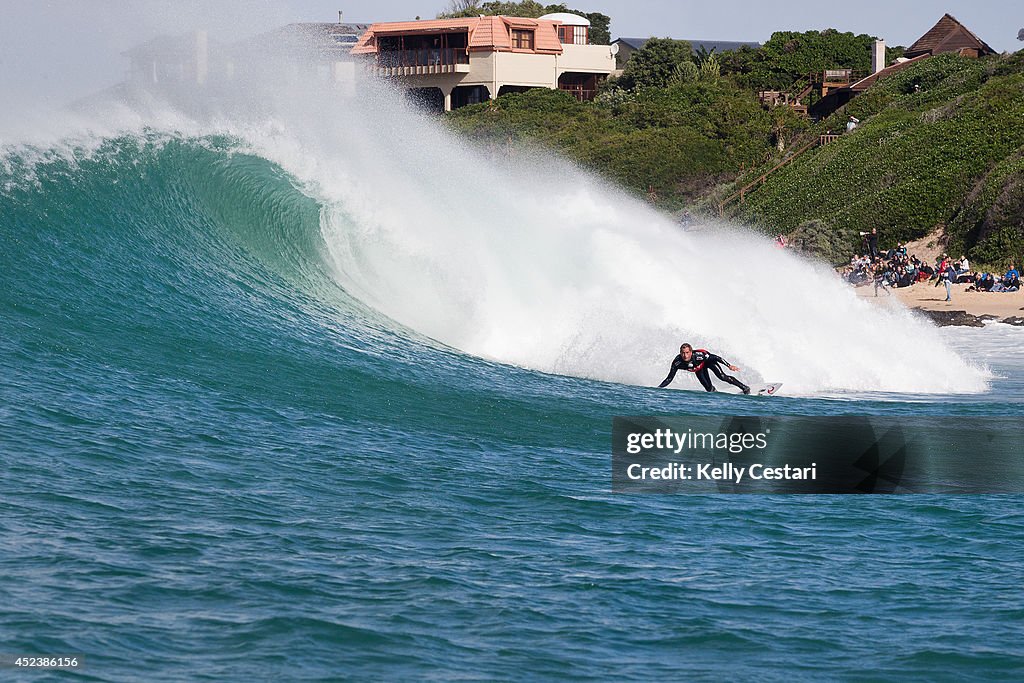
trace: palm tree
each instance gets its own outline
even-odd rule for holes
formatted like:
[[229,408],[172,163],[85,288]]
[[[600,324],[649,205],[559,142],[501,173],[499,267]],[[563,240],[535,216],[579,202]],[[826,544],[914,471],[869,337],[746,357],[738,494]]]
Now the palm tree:
[[700,76],[702,80],[710,81],[714,81],[719,78],[721,71],[720,62],[712,50],[700,64]]
[[709,58],[713,58],[717,49],[713,47],[710,51],[702,44],[701,44],[694,54],[694,60],[698,67],[703,65]]

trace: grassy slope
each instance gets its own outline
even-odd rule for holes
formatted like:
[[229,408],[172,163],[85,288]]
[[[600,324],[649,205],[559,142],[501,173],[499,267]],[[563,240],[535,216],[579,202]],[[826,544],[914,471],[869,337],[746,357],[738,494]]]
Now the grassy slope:
[[1024,74],[1019,56],[977,61],[942,55],[893,75],[854,101],[822,126],[840,130],[848,113],[864,122],[856,132],[807,154],[773,175],[764,186],[749,195],[738,216],[773,232],[789,232],[805,221],[818,219],[842,233],[848,243],[856,242],[856,231],[878,226],[887,244],[923,236],[938,226],[946,226],[953,251],[967,250],[975,260],[995,264],[1024,255],[1024,160]]
[[[786,122],[790,150],[829,129],[841,131],[849,113],[863,120],[857,132],[804,155],[748,196],[745,205],[733,208],[738,218],[768,232],[789,232],[812,220],[811,237],[835,254],[845,254],[857,242],[856,231],[879,227],[884,246],[922,236],[943,225],[947,230],[952,251],[967,253],[974,261],[995,265],[1024,260],[1024,54],[976,60],[941,55],[892,75],[804,134],[797,134],[802,123]],[[717,209],[717,200],[779,161],[772,144],[780,113],[763,111],[753,94],[724,79],[601,96],[601,102],[581,103],[558,91],[536,90],[457,110],[446,119],[453,127],[503,151],[510,142],[528,140],[549,146],[643,196],[652,187],[663,208]],[[733,186],[721,185],[740,175]]]
[[722,81],[715,83],[692,83],[667,89],[653,89],[639,93],[620,93],[617,99],[582,104],[566,93],[539,89],[520,94],[506,95],[490,103],[465,107],[453,112],[447,120],[453,127],[499,149],[510,141],[529,140],[549,146],[641,195],[653,187],[663,207],[678,208],[697,199],[708,187],[765,157],[769,146],[770,115],[760,107],[753,95]]

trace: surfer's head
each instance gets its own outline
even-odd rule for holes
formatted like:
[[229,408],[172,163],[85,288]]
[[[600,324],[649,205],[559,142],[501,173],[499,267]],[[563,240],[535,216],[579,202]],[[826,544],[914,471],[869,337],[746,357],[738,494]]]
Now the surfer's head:
[[683,343],[680,348],[680,354],[685,361],[689,361],[692,355],[693,351],[692,346],[688,343]]

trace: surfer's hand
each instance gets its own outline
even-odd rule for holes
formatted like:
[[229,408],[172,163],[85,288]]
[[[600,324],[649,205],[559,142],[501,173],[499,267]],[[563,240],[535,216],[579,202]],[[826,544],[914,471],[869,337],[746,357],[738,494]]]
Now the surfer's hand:
[[740,368],[736,366],[732,365],[730,365],[729,368],[731,371],[736,372],[740,371]]

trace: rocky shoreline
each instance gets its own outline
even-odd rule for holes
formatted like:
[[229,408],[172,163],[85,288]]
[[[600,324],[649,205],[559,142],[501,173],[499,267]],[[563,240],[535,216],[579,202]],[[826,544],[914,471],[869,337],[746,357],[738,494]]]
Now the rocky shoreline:
[[1013,316],[1002,319],[998,316],[989,314],[983,315],[974,315],[962,310],[930,310],[922,308],[913,309],[929,318],[939,327],[953,326],[983,327],[987,321],[996,321],[1015,326],[1024,327],[1024,317],[1018,316]]
[[858,296],[883,306],[901,305],[919,312],[938,326],[960,326],[981,327],[990,322],[995,321],[1018,327],[1024,327],[1024,291],[999,293],[968,291],[968,284],[953,284],[951,300],[946,301],[946,290],[928,282],[908,287],[876,291],[871,285],[855,287]]

